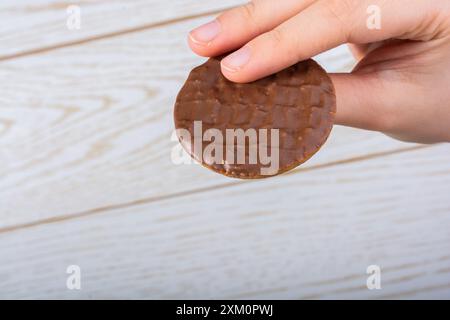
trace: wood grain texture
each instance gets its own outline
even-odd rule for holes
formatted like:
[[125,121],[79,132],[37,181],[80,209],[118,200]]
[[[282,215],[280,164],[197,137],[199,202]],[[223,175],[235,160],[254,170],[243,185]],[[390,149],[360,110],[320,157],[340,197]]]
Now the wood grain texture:
[[[191,53],[185,44],[186,32],[213,17],[186,18],[244,2],[179,0],[167,2],[154,0],[58,2],[53,0],[17,1],[6,0],[0,4],[0,136],[0,298],[397,298],[450,298],[450,201],[448,194],[450,182],[450,145],[424,146],[402,143],[376,133],[336,126],[327,144],[313,159],[292,173],[269,180],[248,182],[231,180],[194,165],[175,166],[170,159],[170,153],[177,143],[170,140],[173,127],[172,111],[175,97],[191,68],[203,61]],[[353,63],[346,49],[342,46],[316,58],[330,72],[349,71]],[[82,29],[73,33],[66,28],[66,7],[76,3],[82,7]],[[82,267],[82,291],[66,290],[66,267],[76,263]],[[365,286],[367,265],[378,264],[382,269],[382,290],[368,291]]]
[[[192,67],[204,61],[191,53],[185,42],[186,31],[209,18],[202,18],[132,34],[1,63],[0,78],[2,85],[0,125],[0,202],[2,206],[0,213],[0,228],[8,227],[55,217],[76,214],[102,207],[149,199],[155,199],[191,190],[229,183],[229,179],[210,172],[196,165],[174,165],[171,160],[171,149],[179,144],[170,139],[173,128],[173,105],[177,94]],[[347,128],[336,127],[326,145],[305,167],[401,148],[409,148],[410,145],[393,140],[380,134]],[[347,70],[352,61],[345,49],[341,47],[318,59],[330,71]]]
[[[239,298],[357,298],[450,298],[450,200],[448,196],[450,181],[450,148],[448,144],[395,155],[299,173],[222,189],[212,189],[207,192],[104,213],[70,221],[45,224],[31,228],[0,234],[0,297],[17,298]],[[82,291],[66,290],[66,267],[71,264],[80,265],[82,272]],[[366,267],[373,264],[381,266],[381,290],[366,289]]]
[[[53,47],[73,43],[82,42],[88,39],[135,31],[193,16],[222,10],[247,2],[243,0],[212,0],[208,1],[182,0],[161,1],[157,0],[80,0],[74,1],[66,0],[62,1],[58,0],[1,0],[0,5],[0,59],[13,57],[28,52],[38,51],[48,47]],[[77,5],[81,10],[81,30],[70,30],[67,26],[68,17],[67,8],[72,5]]]

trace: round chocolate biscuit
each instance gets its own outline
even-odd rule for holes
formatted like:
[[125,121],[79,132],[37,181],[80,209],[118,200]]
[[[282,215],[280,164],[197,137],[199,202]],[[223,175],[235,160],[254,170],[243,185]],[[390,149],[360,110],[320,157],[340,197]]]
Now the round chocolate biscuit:
[[283,173],[305,162],[324,144],[332,129],[336,107],[334,87],[326,72],[313,60],[302,61],[282,71],[251,83],[243,84],[234,83],[226,79],[221,72],[219,58],[211,58],[205,63],[193,69],[177,97],[174,113],[175,126],[179,140],[185,150],[196,160],[206,167],[227,176],[246,179],[262,178]]

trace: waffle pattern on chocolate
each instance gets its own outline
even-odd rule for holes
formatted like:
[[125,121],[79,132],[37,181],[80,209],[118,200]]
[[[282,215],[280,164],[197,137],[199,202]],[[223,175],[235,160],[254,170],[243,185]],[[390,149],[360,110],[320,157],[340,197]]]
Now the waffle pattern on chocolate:
[[[206,63],[193,69],[178,96],[176,101],[174,115],[176,129],[188,129],[192,137],[191,141],[180,140],[184,148],[195,159],[214,171],[228,176],[240,178],[262,178],[267,176],[261,174],[261,167],[267,166],[259,162],[255,164],[239,164],[235,162],[209,163],[199,154],[193,153],[194,121],[202,121],[202,134],[207,130],[212,128],[220,130],[225,138],[227,129],[269,129],[279,129],[279,169],[273,175],[282,173],[295,167],[309,159],[325,142],[332,128],[336,108],[334,88],[330,79],[324,70],[313,60],[307,60],[296,64],[278,73],[248,84],[239,84],[228,81],[221,73],[219,59],[211,58]],[[249,145],[246,139],[245,152],[248,160]],[[202,141],[202,149],[206,148],[210,141]],[[270,148],[270,134],[267,144]],[[235,145],[235,155],[239,146]]]

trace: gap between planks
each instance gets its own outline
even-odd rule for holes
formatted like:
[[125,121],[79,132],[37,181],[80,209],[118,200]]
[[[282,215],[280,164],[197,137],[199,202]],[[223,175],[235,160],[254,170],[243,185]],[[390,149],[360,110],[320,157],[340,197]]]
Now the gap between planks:
[[[144,198],[128,202],[103,206],[81,212],[63,215],[16,225],[0,228],[0,233],[5,233],[36,227],[42,225],[51,224],[90,216],[103,213],[107,213],[111,211],[143,205],[162,201],[166,200],[179,198],[191,195],[223,189],[246,183],[251,183],[251,181],[245,180],[235,180],[230,182],[174,193],[161,196]],[[383,157],[432,147],[436,145],[415,145],[415,146],[393,150],[369,154],[335,161],[295,170],[288,172],[282,175],[289,175],[327,168],[357,162]]]
[[75,40],[37,48],[31,49],[16,53],[0,56],[0,62],[7,61],[24,57],[45,53],[59,49],[81,45],[97,41],[121,36],[134,33],[145,31],[153,28],[157,28],[181,22],[194,19],[215,15],[227,10],[235,8],[235,6],[228,7],[201,13],[166,20],[162,21],[145,24],[139,26],[111,32]]

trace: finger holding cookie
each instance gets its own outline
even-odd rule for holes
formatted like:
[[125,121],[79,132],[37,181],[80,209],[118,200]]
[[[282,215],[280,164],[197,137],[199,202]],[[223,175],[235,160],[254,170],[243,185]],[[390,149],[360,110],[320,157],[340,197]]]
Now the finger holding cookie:
[[[259,0],[245,6],[225,12],[212,22],[190,32],[189,43],[194,52],[203,56],[216,56],[232,51],[221,61],[221,69],[224,76],[233,82],[244,83],[262,78],[344,43],[351,43],[351,47],[358,60],[356,68],[349,74],[331,75],[336,90],[337,100],[336,123],[365,129],[381,131],[402,140],[421,142],[431,142],[450,141],[450,132],[447,128],[450,121],[449,89],[450,81],[448,72],[443,74],[441,70],[450,70],[450,2],[446,0],[425,1],[421,0],[296,0]],[[381,24],[379,28],[368,28],[369,8],[378,8]]]

